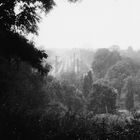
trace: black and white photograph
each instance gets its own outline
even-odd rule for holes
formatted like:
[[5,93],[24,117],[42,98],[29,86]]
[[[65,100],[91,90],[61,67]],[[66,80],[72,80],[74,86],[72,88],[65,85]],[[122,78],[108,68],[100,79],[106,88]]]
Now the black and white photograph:
[[140,140],[140,0],[0,0],[0,140]]

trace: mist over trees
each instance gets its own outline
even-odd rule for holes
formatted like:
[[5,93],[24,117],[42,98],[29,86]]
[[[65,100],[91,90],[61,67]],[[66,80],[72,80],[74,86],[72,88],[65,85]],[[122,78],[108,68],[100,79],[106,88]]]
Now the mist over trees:
[[110,51],[107,49],[99,49],[95,54],[93,63],[92,64],[92,68],[97,78],[103,78],[105,75],[109,67],[113,65],[118,61],[121,59],[120,54],[116,51]]
[[[72,57],[68,67],[66,67],[69,61],[65,61],[63,56],[62,61],[56,60],[55,62],[55,74],[50,71],[52,67],[46,60],[48,56],[46,51],[37,49],[35,43],[26,38],[30,34],[38,35],[38,26],[37,26],[41,19],[40,12],[44,12],[47,14],[55,5],[55,1],[51,0],[18,0],[2,0],[0,3],[0,138],[11,140],[39,140],[68,139],[72,140],[85,139],[119,139],[139,139],[140,125],[138,112],[140,108],[140,60],[140,51],[134,51],[132,47],[128,47],[128,50],[123,51],[116,46],[114,46],[110,49],[103,48],[96,51],[82,50],[71,51]],[[119,111],[124,109],[130,113],[128,114],[119,114]],[[76,0],[67,0],[70,2],[76,2]]]

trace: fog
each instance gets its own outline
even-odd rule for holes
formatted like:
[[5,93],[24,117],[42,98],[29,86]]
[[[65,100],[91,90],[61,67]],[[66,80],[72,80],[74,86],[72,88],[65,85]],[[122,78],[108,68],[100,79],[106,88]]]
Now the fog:
[[45,17],[43,17],[42,21],[39,25],[39,35],[36,40],[37,44],[43,46],[47,49],[50,48],[85,48],[85,46],[89,48],[93,48],[95,49],[105,47],[107,48],[113,45],[119,45],[122,49],[126,49],[129,46],[133,46],[134,49],[139,49],[140,45],[140,38],[139,40],[140,32],[140,0],[131,1],[133,0],[97,0],[99,1],[89,0],[87,1],[85,0],[78,2],[75,4],[70,4],[63,0],[56,0],[57,6]]
[[56,6],[53,0],[1,0],[0,3],[0,139],[7,140],[100,140],[140,140],[140,47],[140,2],[137,0],[62,0],[56,0]]

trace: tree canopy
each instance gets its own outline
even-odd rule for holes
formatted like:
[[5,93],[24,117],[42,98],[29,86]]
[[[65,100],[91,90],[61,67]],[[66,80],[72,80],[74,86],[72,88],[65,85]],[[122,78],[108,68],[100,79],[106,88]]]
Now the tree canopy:
[[104,49],[99,49],[95,54],[93,63],[92,64],[92,68],[97,78],[102,78],[104,77],[106,73],[109,68],[110,67],[115,64],[115,63],[121,59],[121,58],[118,52],[116,51],[109,51],[108,49],[102,48]]
[[93,112],[98,114],[105,113],[114,113],[116,108],[116,94],[115,90],[111,87],[97,82],[95,82],[92,87],[92,90],[88,97],[88,104],[87,106],[89,110],[93,111]]
[[[47,13],[52,9],[55,4],[54,0],[0,0],[0,26],[2,30],[20,30],[25,33],[37,33],[37,22],[41,21],[40,20],[40,17],[38,13],[38,10],[40,10],[46,13]],[[74,2],[77,0],[69,0],[68,1]],[[17,12],[16,13],[15,9],[18,8]]]
[[110,81],[111,85],[118,90],[119,94],[121,93],[121,90],[124,84],[124,80],[129,76],[134,74],[134,68],[131,62],[132,61],[126,60],[121,60],[123,61],[118,61],[116,64],[109,68],[109,69],[107,73],[105,78],[109,81]]
[[[32,34],[37,34],[38,29],[38,25],[36,24],[41,20],[40,13],[42,11],[46,13],[47,13],[52,9],[55,4],[54,0],[0,0],[0,50],[0,54],[1,56],[11,60],[11,59],[17,62],[24,61],[28,63],[34,68],[36,68],[43,73],[47,73],[48,72],[50,67],[43,67],[42,63],[43,59],[47,59],[47,54],[43,51],[39,50],[35,48],[35,44],[27,39],[25,35]],[[76,0],[70,0],[69,1],[73,2]]]

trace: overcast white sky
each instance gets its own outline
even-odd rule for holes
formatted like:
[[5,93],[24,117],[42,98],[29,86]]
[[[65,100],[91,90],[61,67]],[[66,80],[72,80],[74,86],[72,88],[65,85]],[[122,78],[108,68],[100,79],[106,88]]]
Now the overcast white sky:
[[113,45],[119,45],[121,49],[125,49],[129,46],[131,46],[135,49],[140,49],[140,0],[83,0],[76,4],[70,4],[65,0],[57,0],[57,5],[43,20],[39,25],[40,29],[39,34],[37,41],[37,44],[43,46],[48,49],[49,48],[69,48],[88,47],[96,49],[100,47],[109,47]]

